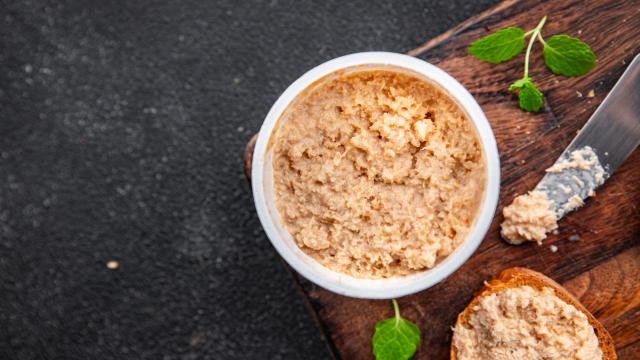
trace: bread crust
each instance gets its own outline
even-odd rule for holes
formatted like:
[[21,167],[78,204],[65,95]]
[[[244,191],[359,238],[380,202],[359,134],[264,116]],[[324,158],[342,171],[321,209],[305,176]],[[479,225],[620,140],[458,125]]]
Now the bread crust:
[[[525,268],[516,267],[506,269],[484,284],[482,288],[474,294],[474,297],[464,310],[459,314],[455,325],[466,323],[469,319],[473,308],[477,305],[481,297],[510,288],[527,285],[536,289],[541,290],[545,287],[552,288],[556,296],[565,302],[573,306],[587,316],[589,322],[594,329],[601,349],[603,353],[603,360],[616,360],[617,356],[613,339],[604,327],[578,300],[559,284],[541,273]],[[450,355],[451,360],[457,360],[452,336]]]

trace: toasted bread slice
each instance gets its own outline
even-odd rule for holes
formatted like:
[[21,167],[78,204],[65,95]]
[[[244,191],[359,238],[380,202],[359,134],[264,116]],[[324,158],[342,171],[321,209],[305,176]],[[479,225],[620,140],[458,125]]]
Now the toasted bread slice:
[[[613,340],[608,332],[600,322],[573,296],[564,288],[553,280],[538,272],[525,268],[515,267],[504,270],[499,274],[484,285],[483,288],[476,292],[473,299],[463,311],[458,316],[456,324],[463,324],[468,321],[473,308],[479,301],[481,297],[509,288],[527,285],[536,289],[541,290],[546,287],[553,289],[556,296],[568,304],[572,305],[577,309],[586,315],[590,324],[594,329],[601,349],[603,353],[603,360],[612,360],[617,359],[617,356]],[[451,343],[450,358],[453,360],[457,360],[453,339]]]

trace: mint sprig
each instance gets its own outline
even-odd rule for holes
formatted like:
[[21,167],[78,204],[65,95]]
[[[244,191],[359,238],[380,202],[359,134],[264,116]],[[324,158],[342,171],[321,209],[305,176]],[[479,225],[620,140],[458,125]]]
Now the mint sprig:
[[420,341],[421,333],[418,327],[411,322],[401,317],[397,301],[394,298],[392,301],[395,313],[394,317],[379,321],[376,325],[374,334],[372,340],[372,347],[376,360],[409,360],[414,354]]
[[519,27],[510,27],[499,30],[492,34],[473,42],[468,48],[468,52],[480,60],[495,64],[509,60],[519,54],[524,47],[525,37],[530,36],[525,56],[523,77],[509,86],[509,91],[518,90],[519,104],[524,111],[537,112],[544,103],[542,95],[529,76],[529,64],[532,47],[536,39],[543,45],[543,56],[546,66],[555,74],[571,77],[584,75],[590,71],[595,65],[596,58],[589,45],[576,38],[565,35],[554,35],[546,41],[542,36],[541,31],[548,17],[544,16],[535,28],[526,32]]

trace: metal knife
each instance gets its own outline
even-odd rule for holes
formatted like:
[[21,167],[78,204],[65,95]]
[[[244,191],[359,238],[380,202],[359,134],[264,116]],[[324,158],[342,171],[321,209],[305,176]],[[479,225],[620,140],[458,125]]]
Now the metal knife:
[[[576,208],[576,201],[580,203],[593,194],[595,189],[610,177],[613,173],[635,149],[640,143],[640,55],[636,55],[614,87],[571,143],[538,184],[535,189],[546,193],[549,200],[554,203],[557,220],[561,219],[565,214]],[[593,164],[595,159],[601,168],[594,166],[572,167],[562,166],[573,159],[577,151],[585,155],[582,160]]]

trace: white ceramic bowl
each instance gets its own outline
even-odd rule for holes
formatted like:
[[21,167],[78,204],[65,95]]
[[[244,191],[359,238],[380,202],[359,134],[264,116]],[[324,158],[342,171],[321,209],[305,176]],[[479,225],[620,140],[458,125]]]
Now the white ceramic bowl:
[[[467,90],[451,76],[437,67],[419,59],[401,54],[382,52],[366,52],[348,55],[328,61],[308,71],[286,89],[269,111],[260,130],[254,152],[252,163],[252,187],[256,209],[263,227],[272,244],[289,265],[306,278],[322,287],[339,294],[358,298],[381,299],[395,298],[417,292],[430,287],[446,278],[457,269],[469,258],[479,245],[487,232],[495,212],[499,193],[500,179],[500,167],[497,146],[492,130],[481,108]],[[302,251],[296,244],[281,222],[274,200],[270,139],[276,126],[282,126],[277,122],[289,104],[297,95],[319,79],[338,70],[363,65],[387,67],[408,71],[440,86],[460,105],[474,125],[479,136],[486,163],[486,186],[483,199],[474,224],[466,240],[451,254],[433,268],[419,273],[397,278],[383,279],[360,279],[330,270]]]

